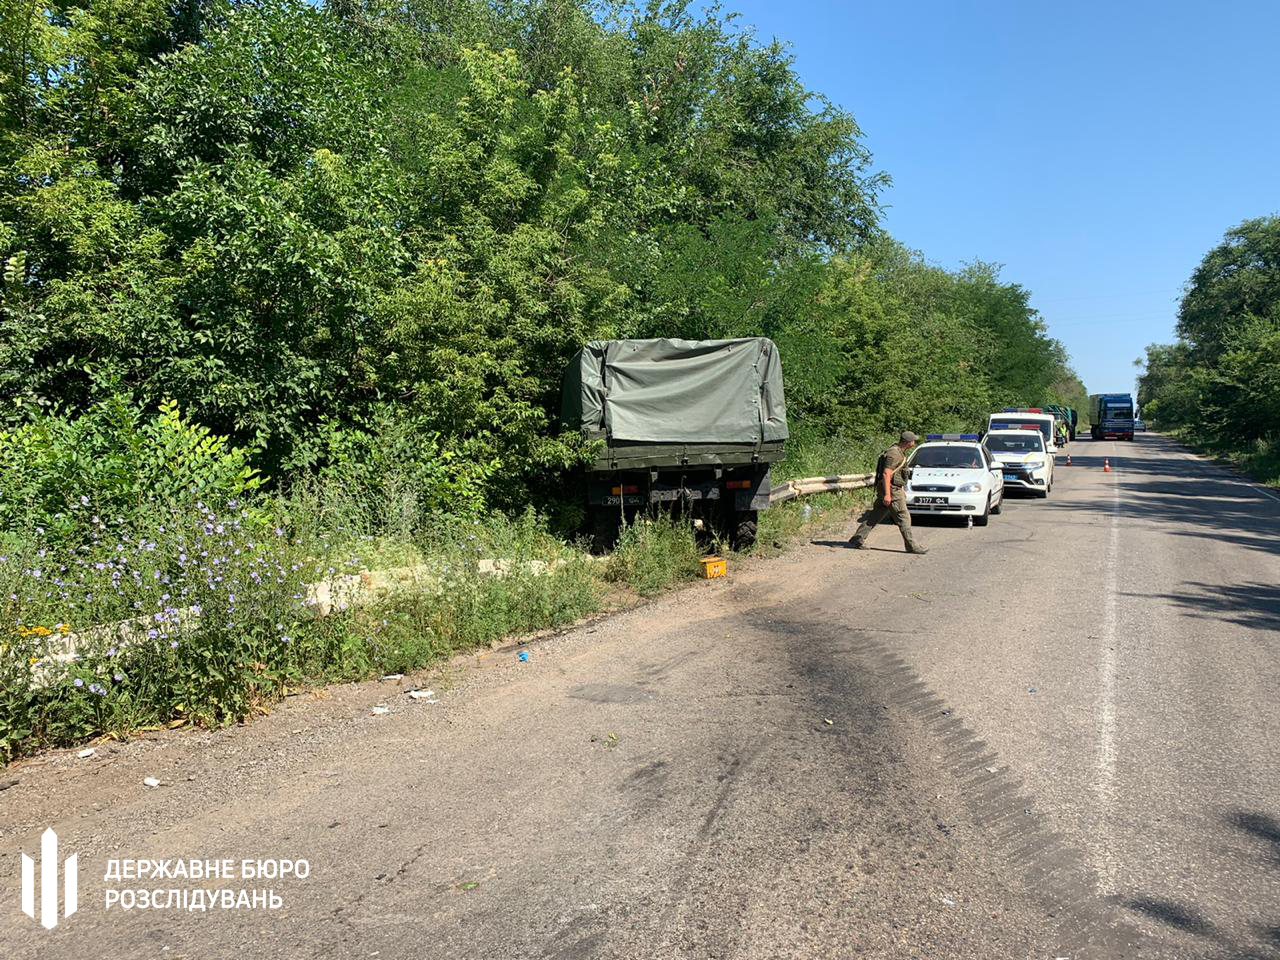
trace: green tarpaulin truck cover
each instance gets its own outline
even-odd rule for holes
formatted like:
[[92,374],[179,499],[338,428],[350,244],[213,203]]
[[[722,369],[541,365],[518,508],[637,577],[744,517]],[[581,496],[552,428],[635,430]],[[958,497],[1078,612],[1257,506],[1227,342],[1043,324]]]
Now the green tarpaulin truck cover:
[[586,345],[574,358],[566,372],[562,416],[567,427],[580,430],[588,437],[638,443],[737,444],[782,441],[788,437],[781,365],[776,346],[766,337],[726,340],[693,341],[672,339],[594,341]]

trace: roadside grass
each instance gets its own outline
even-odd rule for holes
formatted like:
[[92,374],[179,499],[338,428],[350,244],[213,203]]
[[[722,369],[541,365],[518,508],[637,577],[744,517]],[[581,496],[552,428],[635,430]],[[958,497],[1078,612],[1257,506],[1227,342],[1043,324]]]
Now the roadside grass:
[[770,557],[783,553],[797,540],[833,530],[848,522],[863,511],[873,498],[868,489],[844,492],[818,494],[784,503],[761,514],[758,541],[750,552],[755,556]]
[[1241,449],[1208,443],[1193,430],[1172,430],[1167,434],[1187,448],[1234,469],[1269,487],[1280,488],[1280,442],[1257,441],[1252,447]]
[[860,438],[834,437],[812,438],[801,436],[788,447],[786,459],[776,465],[773,474],[775,484],[798,478],[869,472],[873,467],[880,453],[892,442],[892,438],[882,437]]
[[[305,522],[287,528],[249,519],[250,512],[203,507],[191,516],[152,511],[127,524],[101,519],[101,536],[83,548],[69,551],[43,541],[39,529],[23,542],[8,536],[0,560],[0,763],[46,748],[184,723],[215,727],[245,720],[301,688],[420,668],[444,657],[509,636],[567,624],[601,607],[607,588],[599,565],[582,550],[550,535],[539,518],[442,519],[425,524],[413,541],[388,552],[382,542],[321,540]],[[369,569],[364,560],[390,557],[414,567],[419,576],[356,606],[339,599],[323,617],[306,585]],[[74,657],[63,655],[74,639]]]
[[[0,762],[102,736],[125,738],[150,729],[186,724],[214,727],[245,721],[291,693],[319,685],[415,671],[471,649],[575,622],[628,596],[650,597],[697,577],[704,549],[692,524],[663,518],[642,520],[625,528],[615,552],[601,560],[550,532],[542,517],[420,517],[411,532],[379,530],[341,510],[319,511],[314,500],[295,498],[242,503],[155,506],[127,520],[97,516],[85,503],[92,538],[77,548],[45,537],[43,529],[0,537]],[[841,524],[869,500],[860,492],[811,496],[763,512],[752,556],[771,557],[806,535]],[[390,567],[413,573],[356,606],[337,599],[323,617],[306,585]],[[788,477],[864,471],[870,445],[800,445]],[[74,658],[57,657],[72,637],[76,644]]]
[[605,592],[595,564],[583,554],[573,554],[544,574],[517,572],[502,576],[481,576],[465,572],[441,584],[440,590],[410,590],[358,610],[347,622],[347,630],[359,657],[350,662],[344,676],[334,677],[331,670],[317,680],[356,679],[379,674],[411,672],[464,651],[491,645],[501,639],[570,624],[599,609]]
[[604,576],[609,582],[624,583],[641,596],[650,596],[681,582],[697,577],[704,552],[699,545],[692,525],[678,521],[642,518],[624,528],[615,549],[604,561]]

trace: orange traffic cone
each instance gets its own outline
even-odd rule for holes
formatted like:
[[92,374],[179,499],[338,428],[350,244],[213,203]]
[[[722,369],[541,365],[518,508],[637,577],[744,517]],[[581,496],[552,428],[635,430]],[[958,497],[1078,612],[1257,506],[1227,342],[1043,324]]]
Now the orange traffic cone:
[[1104,472],[1111,472],[1111,468],[1109,462],[1109,458],[1104,458],[1104,466],[1103,468]]

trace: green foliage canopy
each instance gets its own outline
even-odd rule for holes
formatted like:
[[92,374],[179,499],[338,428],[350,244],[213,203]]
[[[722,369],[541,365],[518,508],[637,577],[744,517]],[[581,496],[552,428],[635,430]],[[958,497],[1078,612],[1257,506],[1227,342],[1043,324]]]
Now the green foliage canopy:
[[1226,232],[1223,242],[1209,251],[1190,279],[1179,310],[1177,343],[1148,347],[1139,381],[1139,402],[1148,419],[1165,428],[1183,431],[1225,452],[1257,458],[1267,471],[1274,471],[1280,437],[1280,217],[1270,216],[1246,221]]
[[[869,437],[904,425],[974,425],[991,405],[1055,401],[1075,380],[1022,290],[982,263],[955,274],[932,266],[880,235],[877,200],[888,179],[874,170],[855,119],[801,84],[784,45],[761,42],[717,12],[696,12],[685,2],[637,5],[556,0],[339,0],[319,7],[295,0],[94,3],[91,12],[33,0],[0,0],[0,423],[16,427],[130,403],[144,422],[169,397],[185,416],[246,451],[262,474],[287,485],[321,473],[357,484],[355,459],[374,489],[381,447],[415,453],[428,509],[518,508],[580,455],[553,420],[563,366],[582,342],[598,337],[772,335],[782,346],[793,412],[810,432]],[[406,424],[423,440],[406,445]]]

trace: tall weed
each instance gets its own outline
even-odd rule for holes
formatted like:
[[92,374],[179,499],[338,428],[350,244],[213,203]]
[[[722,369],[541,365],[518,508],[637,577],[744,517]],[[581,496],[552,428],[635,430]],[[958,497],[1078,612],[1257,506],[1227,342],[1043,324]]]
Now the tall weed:
[[612,582],[624,583],[643,596],[654,594],[677,583],[697,576],[702,553],[691,525],[661,518],[655,519],[642,518],[623,529],[615,550],[606,560],[606,578]]

